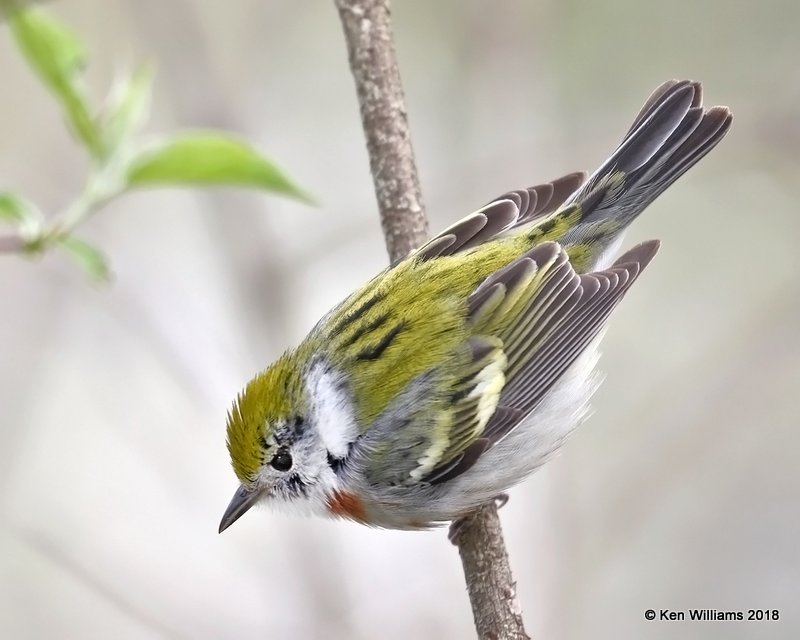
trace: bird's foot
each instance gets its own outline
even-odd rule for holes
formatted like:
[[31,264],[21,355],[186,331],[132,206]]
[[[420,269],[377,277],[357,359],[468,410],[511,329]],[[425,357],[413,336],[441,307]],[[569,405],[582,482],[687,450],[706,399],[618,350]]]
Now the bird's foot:
[[[473,515],[471,512],[470,514],[457,518],[451,522],[448,532],[448,539],[453,545],[458,546],[460,541],[460,537],[466,524]],[[509,496],[505,493],[501,493],[493,498],[495,505],[498,510],[504,507],[509,502]]]

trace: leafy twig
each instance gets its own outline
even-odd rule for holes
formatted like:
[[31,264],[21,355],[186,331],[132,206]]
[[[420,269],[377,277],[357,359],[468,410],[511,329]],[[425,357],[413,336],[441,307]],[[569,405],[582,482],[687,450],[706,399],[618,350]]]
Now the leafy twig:
[[149,111],[153,72],[149,64],[142,65],[128,75],[118,78],[103,106],[98,108],[92,106],[83,88],[83,71],[87,57],[80,39],[46,12],[19,0],[0,0],[0,6],[18,48],[33,71],[58,102],[70,130],[89,158],[89,172],[83,192],[62,210],[49,216],[43,215],[30,200],[14,192],[0,192],[0,217],[16,228],[16,234],[0,236],[0,253],[38,254],[57,246],[63,248],[93,276],[105,279],[108,273],[104,256],[99,250],[74,235],[75,229],[111,200],[133,189],[160,186],[242,186],[262,189],[309,202],[311,198],[284,175],[276,165],[248,144],[227,133],[215,131],[182,133],[153,142],[141,139],[139,133]]

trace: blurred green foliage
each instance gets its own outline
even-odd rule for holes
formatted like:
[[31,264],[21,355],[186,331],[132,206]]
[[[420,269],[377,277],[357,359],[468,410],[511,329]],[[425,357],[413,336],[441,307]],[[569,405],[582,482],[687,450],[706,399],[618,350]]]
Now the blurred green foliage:
[[312,198],[285,175],[277,165],[245,142],[228,133],[219,131],[185,132],[155,140],[142,139],[140,131],[148,116],[152,90],[153,67],[144,63],[114,83],[103,105],[97,108],[90,103],[83,88],[83,73],[87,57],[80,38],[42,9],[16,0],[0,0],[0,4],[16,44],[30,67],[59,103],[70,131],[90,157],[89,172],[82,192],[62,211],[46,216],[27,198],[14,192],[0,192],[0,218],[14,228],[13,236],[0,237],[0,250],[35,255],[54,247],[63,248],[91,277],[107,281],[109,274],[108,263],[100,250],[74,235],[75,229],[107,202],[135,188],[158,186],[242,186],[260,189],[311,203]]

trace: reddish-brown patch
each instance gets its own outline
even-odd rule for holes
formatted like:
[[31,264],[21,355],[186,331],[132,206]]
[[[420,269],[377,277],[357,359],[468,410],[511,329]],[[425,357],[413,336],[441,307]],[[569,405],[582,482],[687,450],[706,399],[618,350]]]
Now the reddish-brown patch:
[[363,504],[359,497],[355,494],[341,491],[334,491],[328,498],[327,505],[330,512],[335,515],[340,517],[347,518],[363,523],[367,522],[366,512]]

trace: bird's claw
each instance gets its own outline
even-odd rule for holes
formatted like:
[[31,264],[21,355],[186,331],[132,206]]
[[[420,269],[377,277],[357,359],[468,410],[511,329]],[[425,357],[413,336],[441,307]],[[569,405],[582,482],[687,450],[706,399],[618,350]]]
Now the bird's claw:
[[[452,521],[448,531],[448,539],[453,545],[458,546],[460,537],[469,518],[471,518],[473,514],[468,514]],[[506,493],[500,493],[493,498],[495,505],[498,510],[503,508],[509,502],[509,495]]]
[[448,531],[448,540],[455,546],[459,546],[459,540],[467,520],[471,516],[464,516],[452,521]]
[[509,495],[506,493],[501,493],[496,495],[493,499],[498,510],[503,508],[507,504],[509,500]]

